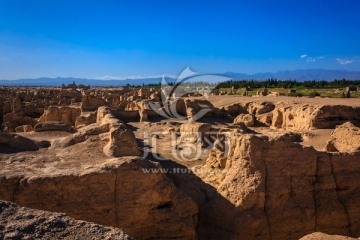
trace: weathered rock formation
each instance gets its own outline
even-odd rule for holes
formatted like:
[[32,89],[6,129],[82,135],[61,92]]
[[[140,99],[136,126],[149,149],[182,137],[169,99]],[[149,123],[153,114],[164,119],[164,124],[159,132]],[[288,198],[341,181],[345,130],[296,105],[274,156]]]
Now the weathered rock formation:
[[187,99],[185,100],[186,114],[187,116],[190,121],[196,121],[202,118],[203,117],[218,116],[220,115],[219,110],[214,107],[210,102],[206,100],[192,99]]
[[94,111],[100,107],[106,105],[106,103],[104,99],[98,96],[90,95],[85,94],[82,98],[82,100],[81,109],[84,111]]
[[55,213],[22,207],[10,202],[0,200],[0,239],[82,239],[103,239],[126,240],[133,239],[120,229],[98,225],[93,223],[83,221],[75,220],[62,213]]
[[91,136],[97,135],[101,135],[102,140],[107,142],[103,148],[103,152],[108,156],[114,157],[129,156],[140,156],[140,149],[138,148],[136,139],[134,134],[131,130],[127,128],[125,124],[115,117],[108,108],[104,107],[100,107],[97,112],[96,123],[91,124],[84,127],[80,128],[77,132],[70,136],[62,139],[56,140],[52,144],[54,148],[59,147],[66,147],[82,142],[86,140]]
[[349,122],[344,123],[344,124],[337,126],[335,130],[331,133],[331,138],[328,142],[326,148],[327,151],[334,152],[346,152],[350,153],[355,152],[359,152],[360,150],[360,128]]
[[72,126],[67,123],[51,121],[47,121],[49,122],[42,122],[35,125],[34,130],[36,132],[55,131],[64,131],[72,133],[76,132],[76,129]]
[[75,125],[76,128],[80,128],[91,124],[94,123],[96,123],[96,119],[97,115],[95,110],[94,112],[83,112],[76,118]]
[[164,238],[195,239],[196,234],[195,229],[197,225],[197,208],[190,198],[176,188],[168,178],[158,170],[157,166],[147,160],[119,158],[121,159],[104,159],[100,161],[94,159],[91,164],[84,161],[77,162],[68,158],[67,163],[53,162],[58,166],[56,171],[49,162],[47,167],[39,169],[34,158],[30,161],[25,169],[20,161],[0,168],[0,199],[15,202],[23,206],[50,211],[63,212],[74,218],[89,221],[108,226],[119,227],[137,239],[157,239]]
[[36,141],[26,137],[20,135],[15,133],[0,133],[0,152],[24,151],[35,151],[41,148],[50,146],[50,143],[47,141]]
[[63,107],[54,106],[50,106],[44,113],[40,118],[39,122],[53,122],[53,121],[65,123],[75,126],[75,122],[77,118],[81,113],[81,109],[78,107],[63,106]]
[[33,126],[37,123],[37,121],[31,117],[19,115],[17,113],[12,112],[5,114],[3,117],[3,127],[4,131],[14,131],[16,127],[24,125],[28,125]]
[[347,121],[360,121],[360,107],[354,107],[338,105],[329,106],[325,105],[321,106],[309,105],[304,104],[292,105],[281,103],[276,106],[273,112],[272,126],[278,128],[303,130],[315,128],[319,129],[326,128],[330,128]]
[[188,122],[182,124],[179,129],[180,136],[178,139],[178,146],[180,146],[183,144],[191,144],[203,146],[209,144],[209,142],[207,142],[207,138],[208,140],[211,129],[211,124],[192,122]]
[[[201,217],[199,229],[204,239],[208,237],[216,239],[231,238],[264,239],[296,239],[314,231],[351,236],[360,236],[360,206],[356,203],[360,202],[360,185],[357,180],[360,171],[359,154],[335,154],[324,152],[318,152],[311,147],[305,147],[300,144],[300,137],[295,134],[260,136],[252,134],[240,134],[235,130],[230,133],[229,147],[225,159],[218,158],[218,164],[205,165],[209,169],[213,169],[200,177],[216,188],[222,197],[218,197],[201,207],[209,218],[203,221]],[[213,153],[208,161],[215,163],[216,156],[225,156]],[[226,213],[226,208],[231,210]],[[223,171],[213,171],[217,169]]]
[[[133,88],[81,89],[73,87],[67,89],[50,88],[42,89],[28,88],[0,89],[0,113],[3,122],[0,137],[0,199],[9,200],[29,207],[53,211],[65,212],[72,217],[109,226],[120,227],[133,236],[140,239],[297,239],[311,233],[308,237],[329,237],[319,233],[359,237],[360,233],[360,161],[359,128],[355,126],[360,120],[360,107],[352,102],[338,101],[352,106],[332,105],[330,100],[306,101],[295,99],[276,103],[269,98],[239,98],[230,95],[220,99],[221,104],[183,92],[165,99],[160,91]],[[0,209],[0,219],[6,219],[5,225],[0,225],[0,240],[4,229],[7,238],[31,237],[22,232],[33,227],[10,228],[9,221],[23,220],[20,216],[12,218],[9,212],[4,218]],[[170,118],[178,114],[190,121],[157,118],[161,112]],[[146,156],[159,162],[139,159],[142,149],[149,149]],[[161,106],[159,100],[168,100],[169,105]],[[145,132],[151,133],[151,139],[144,139]],[[157,156],[170,159],[170,161],[159,161]],[[159,108],[154,111],[152,102]],[[259,95],[269,94],[263,90]],[[34,235],[44,238],[48,235]],[[327,148],[323,149],[328,138]],[[41,230],[48,227],[40,225]],[[23,235],[17,235],[12,229]],[[336,127],[329,138],[330,132]]]
[[254,115],[250,114],[240,114],[234,119],[233,124],[238,125],[243,125],[247,127],[253,127],[255,124],[255,119]]
[[238,115],[243,113],[244,114],[248,113],[247,109],[241,105],[237,103],[236,104],[232,104],[225,107],[224,110],[230,115],[234,117],[238,116]]
[[21,125],[23,126],[16,127],[15,130],[17,132],[30,132],[34,130],[32,126],[30,125]]
[[316,233],[309,234],[299,239],[302,240],[354,240],[359,238],[354,238],[345,236],[337,235],[332,235],[326,234],[319,232],[314,232]]
[[102,125],[109,125],[109,140],[104,149],[104,153],[108,156],[113,156],[117,157],[126,156],[136,156],[140,155],[140,151],[137,145],[136,139],[134,134],[131,130],[126,127],[126,125],[116,118],[114,116],[107,108],[99,108],[98,111],[97,121]]
[[254,101],[232,104],[224,108],[227,113],[235,117],[241,114],[245,114],[249,113],[254,114],[256,118],[255,125],[258,123],[267,126],[271,126],[274,128],[280,128],[290,130],[302,130],[331,128],[348,121],[360,122],[360,107],[354,107],[342,105],[315,105],[291,103],[286,103],[280,102],[276,104],[260,101]]
[[249,102],[244,104],[246,105],[243,107],[246,107],[249,113],[255,114],[257,115],[266,113],[270,112],[274,110],[275,106],[273,103],[269,102],[265,102],[259,101],[261,102],[255,101],[253,102]]

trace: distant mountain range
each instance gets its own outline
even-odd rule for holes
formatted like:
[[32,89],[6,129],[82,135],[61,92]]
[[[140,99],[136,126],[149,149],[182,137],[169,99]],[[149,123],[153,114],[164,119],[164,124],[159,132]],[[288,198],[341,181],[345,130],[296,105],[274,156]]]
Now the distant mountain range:
[[[235,80],[265,80],[271,78],[275,78],[279,80],[288,80],[290,79],[299,81],[314,80],[318,81],[323,80],[345,79],[350,80],[360,80],[360,71],[333,70],[315,69],[306,69],[304,70],[291,70],[281,71],[274,73],[269,72],[265,73],[248,74],[231,72],[221,73],[218,74]],[[156,84],[161,81],[161,77],[148,77],[132,79],[114,80],[104,80],[80,78],[47,78],[30,79],[6,80],[0,80],[0,86],[61,86],[61,84],[69,84],[75,82],[79,84],[89,85],[94,87],[99,86],[114,86],[114,87],[130,85]],[[167,76],[165,80],[173,82],[177,80]]]

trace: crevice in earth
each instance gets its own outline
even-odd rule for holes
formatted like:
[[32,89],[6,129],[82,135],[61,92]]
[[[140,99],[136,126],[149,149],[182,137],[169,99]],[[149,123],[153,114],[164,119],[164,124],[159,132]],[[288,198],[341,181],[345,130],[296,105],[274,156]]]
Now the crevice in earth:
[[270,224],[267,207],[268,191],[267,192],[268,186],[268,173],[267,162],[265,156],[266,156],[266,152],[264,151],[262,151],[262,156],[261,156],[264,163],[265,173],[265,175],[264,180],[265,178],[264,189],[265,192],[264,197],[264,210],[263,208],[264,213],[267,223],[269,238],[271,240],[272,238]]
[[[154,158],[153,160],[159,163],[161,167],[168,170],[165,174],[174,184],[181,191],[195,202],[198,206],[197,223],[195,230],[199,239],[208,239],[210,235],[205,231],[210,231],[207,229],[216,229],[216,232],[225,235],[233,237],[237,234],[236,229],[233,225],[230,226],[226,224],[236,213],[237,210],[234,205],[221,195],[218,192],[214,187],[206,183],[199,177],[190,171],[190,170],[187,166],[169,159],[165,161],[159,161]],[[206,219],[213,210],[208,208],[209,204],[214,204],[222,208],[226,208],[228,211],[224,216],[223,222],[219,221],[215,223]],[[173,169],[180,169],[180,171],[173,171]],[[187,170],[183,172],[181,169]],[[211,240],[216,238],[210,238]]]
[[305,209],[304,209],[296,198],[296,194],[294,190],[293,189],[292,184],[292,180],[293,176],[289,176],[289,186],[290,190],[289,195],[290,197],[294,202],[295,203],[302,214],[305,214]]
[[348,210],[346,207],[345,203],[342,201],[339,195],[338,190],[340,189],[338,183],[336,175],[334,171],[333,160],[332,155],[329,155],[330,160],[331,172],[331,173],[333,176],[335,184],[335,187],[336,195],[340,203],[343,207],[347,220],[348,225],[347,223],[348,230],[351,236],[353,235],[351,229],[351,223]]
[[[198,181],[198,177],[191,173],[188,167],[181,164],[173,161],[169,159],[163,160],[158,160],[151,152],[147,158],[157,163],[162,167],[160,168],[167,169],[164,173],[165,175],[174,185],[176,187],[187,196],[189,197],[197,204],[199,212],[198,212],[197,216],[193,216],[193,220],[197,218],[197,223],[195,227],[196,234],[198,234],[200,218],[200,210],[205,206],[207,202],[209,202],[211,198],[210,198],[207,190],[203,187],[197,186],[197,191],[198,191],[205,195],[206,202],[202,206],[199,204],[191,193],[191,192],[186,191],[188,184],[190,184],[194,181]],[[184,169],[184,174],[181,174],[182,171],[177,172],[172,170],[177,168],[180,169]],[[203,183],[204,187],[207,184]],[[155,153],[159,156],[161,154]]]
[[[208,204],[212,201],[211,196],[209,196],[209,193],[204,188],[200,188],[199,191],[205,196],[203,204],[196,203],[198,207],[197,224],[195,229],[197,234],[199,233],[200,224],[200,220],[202,216],[201,216],[203,212],[207,205]],[[184,193],[191,197],[191,196],[192,195],[188,194],[182,190]]]
[[21,179],[21,178],[17,180],[16,179],[16,183],[14,188],[12,192],[11,200],[12,202],[16,202],[15,198],[19,190]]
[[316,194],[317,196],[316,187],[317,182],[318,184],[319,178],[318,180],[319,174],[318,170],[319,160],[319,156],[317,153],[316,157],[315,170],[315,180],[314,178],[312,186],[313,188],[313,195],[314,213],[314,232],[318,231],[317,230],[317,207]]
[[114,189],[114,200],[115,216],[116,226],[119,226],[118,212],[117,205],[117,185],[118,171],[119,170],[115,169],[115,174]]

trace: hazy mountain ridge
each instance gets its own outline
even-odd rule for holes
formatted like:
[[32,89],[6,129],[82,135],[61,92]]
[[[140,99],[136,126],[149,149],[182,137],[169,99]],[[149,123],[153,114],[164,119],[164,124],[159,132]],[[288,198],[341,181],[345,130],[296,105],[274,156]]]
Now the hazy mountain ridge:
[[[314,80],[327,80],[342,79],[344,78],[348,80],[360,80],[360,71],[333,70],[315,69],[307,69],[305,70],[287,70],[274,73],[269,72],[265,73],[248,74],[231,72],[219,73],[219,75],[225,76],[235,80],[253,79],[254,80],[265,80],[271,78],[275,78],[279,80],[288,80],[290,79],[299,81]],[[54,78],[45,78],[29,79],[7,80],[0,80],[0,85],[5,86],[61,86],[61,84],[71,84],[74,80],[77,84],[81,84],[93,86],[125,86],[128,84],[132,85],[155,84],[159,83],[161,81],[161,77],[148,77],[132,79],[116,80],[101,80],[97,79],[75,78],[70,77],[66,78],[62,77]],[[169,81],[175,81],[175,79],[170,77],[165,77]]]

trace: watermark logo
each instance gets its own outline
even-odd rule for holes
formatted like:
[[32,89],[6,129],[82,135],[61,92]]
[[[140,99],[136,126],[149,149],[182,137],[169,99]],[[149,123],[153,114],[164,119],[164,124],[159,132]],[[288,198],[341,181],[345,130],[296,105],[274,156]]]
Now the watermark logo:
[[218,160],[221,160],[227,156],[230,144],[230,134],[227,132],[210,131],[205,133],[197,132],[188,132],[176,133],[174,132],[165,134],[162,132],[154,132],[151,134],[144,133],[144,142],[147,147],[144,148],[143,155],[143,159],[149,158],[149,154],[158,161],[167,160],[162,153],[165,148],[168,155],[174,160],[178,162],[191,162],[204,160],[208,158],[210,152],[213,151],[217,152],[217,156]]
[[[179,107],[178,102],[180,98],[190,96],[202,96],[207,99],[215,87],[218,83],[230,80],[230,78],[221,75],[213,74],[199,74],[193,71],[188,67],[181,72],[181,73],[177,78],[175,82],[168,82],[163,75],[161,82],[160,96],[161,98],[160,102],[149,102],[149,106],[158,114],[163,117],[168,118],[187,119],[187,117],[179,113],[178,108]],[[202,117],[211,110],[208,105],[199,103],[199,106],[202,108],[191,118],[196,121]]]
[[229,170],[225,169],[213,169],[199,168],[193,167],[189,168],[181,167],[175,167],[171,168],[142,168],[142,170],[143,172],[148,174],[149,173],[155,174],[159,173],[168,174],[207,174],[214,173],[223,174],[227,172]]

